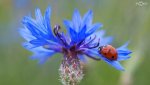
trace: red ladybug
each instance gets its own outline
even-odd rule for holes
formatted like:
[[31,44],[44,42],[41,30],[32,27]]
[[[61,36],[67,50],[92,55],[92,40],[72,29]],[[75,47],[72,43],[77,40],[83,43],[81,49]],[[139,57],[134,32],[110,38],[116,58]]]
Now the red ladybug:
[[117,60],[118,56],[117,50],[112,46],[111,45],[107,45],[105,46],[101,46],[99,49],[99,53],[103,55],[105,57],[110,60]]

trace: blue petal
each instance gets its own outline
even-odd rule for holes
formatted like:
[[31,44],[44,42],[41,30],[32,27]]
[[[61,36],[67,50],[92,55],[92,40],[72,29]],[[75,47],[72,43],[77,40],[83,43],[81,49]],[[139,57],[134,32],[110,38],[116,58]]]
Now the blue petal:
[[118,48],[117,47],[118,57],[118,61],[126,60],[130,58],[129,54],[133,53],[129,50],[127,48],[129,42],[128,42],[126,43],[122,46]]
[[[42,46],[42,48],[43,48],[49,51],[61,52],[61,48],[58,47],[61,47],[60,44],[57,44],[57,43],[49,43],[49,44],[46,44],[46,47],[45,46]],[[29,50],[29,51],[33,51],[34,49],[41,47],[41,46],[35,44],[32,44],[28,42],[23,43],[23,47],[26,48],[27,50]],[[45,45],[45,44],[44,45]]]
[[34,20],[28,17],[24,17],[23,22],[23,23],[29,30],[32,34],[34,36],[38,38],[41,38],[43,35],[42,31],[39,30],[38,28],[39,28],[36,24]]
[[91,58],[95,58],[99,59],[100,58],[96,56],[99,56],[98,50],[96,49],[89,49],[91,50],[87,49],[84,49],[84,54],[87,54],[91,56]]
[[48,7],[45,13],[44,20],[40,11],[40,9],[36,9],[35,12],[36,20],[32,19],[31,17],[27,17],[27,16],[23,18],[22,22],[23,22],[24,25],[28,28],[32,35],[36,37],[37,38],[43,38],[51,40],[57,41],[55,37],[54,38],[53,34],[51,30],[50,23],[50,17],[51,11],[50,7]]
[[39,61],[38,64],[43,64],[50,58],[51,58],[54,53],[53,52],[49,53],[51,52],[48,53],[46,52],[42,54],[35,54],[29,58],[33,60],[38,60]]
[[49,35],[49,39],[56,41],[56,39],[54,37],[51,29],[52,29],[50,25],[52,23],[50,23],[51,9],[52,8],[48,7],[45,12],[44,19],[45,26],[46,30]]
[[44,23],[44,21],[43,17],[39,8],[38,7],[35,11],[36,23],[34,23],[38,26],[37,29],[40,30],[43,34],[47,34],[48,32]]
[[24,48],[31,51],[31,49],[36,48],[34,47],[38,47],[28,42],[25,42],[22,44]]
[[67,30],[69,30],[73,28],[72,22],[67,20],[63,20],[63,22]]
[[118,56],[117,60],[120,61],[126,60],[130,58],[132,56],[124,56],[118,55]]
[[132,53],[130,50],[123,49],[121,50],[122,49],[118,50],[117,48],[118,55],[123,56],[124,56],[128,55]]
[[40,9],[36,9],[35,13],[36,17],[36,22],[38,23],[35,23],[39,26],[38,27],[37,29],[38,29],[44,34],[46,35],[44,37],[48,39],[50,39],[56,41],[56,39],[55,39],[51,30],[50,21],[51,9],[49,6],[46,10],[44,17],[44,20],[42,15],[42,13],[41,15]]
[[86,24],[80,31],[78,34],[78,41],[84,40],[87,36],[85,33],[87,28],[86,29]]
[[70,42],[74,43],[77,42],[78,37],[76,36],[78,36],[75,30],[74,30],[70,28],[69,32],[70,34],[71,39],[72,41]]
[[128,51],[127,45],[128,47],[129,42],[126,43],[120,47],[118,48],[117,49],[118,55],[122,56],[126,56],[132,53],[129,49]]
[[117,61],[115,61],[105,60],[105,62],[106,62],[118,70],[124,71],[124,69],[121,64]]
[[31,50],[34,52],[34,55],[29,58],[33,60],[38,59],[39,60],[39,64],[41,64],[45,63],[46,60],[48,60],[48,58],[52,57],[53,54],[55,54],[55,52],[50,50],[45,49],[42,47],[38,47]]
[[75,32],[79,32],[80,30],[80,26],[82,22],[81,21],[81,17],[79,12],[76,8],[75,10],[72,18],[73,22],[73,26],[74,28],[73,29],[77,31]]
[[87,62],[87,58],[86,60],[85,56],[82,55],[78,55],[79,60],[85,63]]
[[102,27],[102,24],[100,23],[96,23],[95,25],[94,23],[88,32],[86,32],[88,36],[89,35],[90,35],[95,32],[98,28]]
[[38,7],[35,11],[35,15],[37,22],[43,23],[41,22],[43,22],[43,18],[41,12],[39,8]]
[[33,17],[28,16],[24,17],[22,21],[22,23],[23,23],[25,27],[24,29],[20,29],[19,31],[22,36],[23,37],[28,41],[24,43],[23,42],[23,46],[28,50],[32,51],[35,54],[30,58],[34,59],[38,59],[39,61],[39,63],[43,63],[50,57],[57,52],[61,50],[58,50],[58,46],[56,49],[53,47],[52,49],[50,48],[45,48],[43,47],[49,45],[50,47],[53,46],[57,47],[56,46],[56,44],[59,44],[60,45],[58,41],[53,34],[51,30],[50,21],[50,17],[51,11],[50,7],[48,7],[45,13],[44,17],[43,17],[41,12],[39,8],[38,7],[35,11],[35,15],[36,19],[31,18]]
[[118,70],[124,71],[124,69],[120,63],[118,62],[120,61],[115,61],[109,60],[100,54],[99,53],[99,57],[104,61],[110,65]]
[[87,27],[90,27],[92,23],[93,18],[93,14],[92,10],[90,10],[84,15],[83,20],[82,27],[85,25],[87,25]]
[[127,47],[129,43],[129,41],[127,42],[123,45],[120,47],[116,49],[121,50],[119,49],[123,50],[121,49],[127,49]]
[[27,28],[21,28],[23,29],[19,29],[19,32],[22,37],[28,41],[30,41],[34,39],[36,39],[30,32]]
[[47,31],[48,32],[52,33],[50,23],[51,25],[50,20],[51,13],[51,9],[52,8],[48,7],[45,12],[44,19],[45,19],[45,23]]
[[48,44],[48,42],[42,39],[33,39],[35,40],[31,40],[30,43],[37,46],[42,46],[46,44]]

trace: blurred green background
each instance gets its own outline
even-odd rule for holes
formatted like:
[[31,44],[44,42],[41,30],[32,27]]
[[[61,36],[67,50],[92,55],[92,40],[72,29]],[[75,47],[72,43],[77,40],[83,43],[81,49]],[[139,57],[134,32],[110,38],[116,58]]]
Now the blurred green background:
[[50,59],[43,66],[39,66],[36,61],[29,60],[28,56],[32,55],[32,53],[24,49],[21,44],[24,41],[18,33],[18,29],[22,27],[21,21],[22,17],[30,13],[34,16],[34,9],[38,7],[42,10],[43,14],[49,4],[52,8],[52,17],[51,21],[53,26],[58,23],[63,27],[62,20],[66,18],[70,19],[75,8],[79,9],[82,15],[89,9],[92,9],[94,12],[94,22],[100,22],[104,24],[103,30],[104,28],[107,32],[106,36],[107,35],[114,37],[113,46],[117,47],[123,44],[130,39],[129,49],[133,50],[132,58],[126,61],[122,62],[122,63],[126,70],[123,72],[118,71],[102,61],[98,62],[90,59],[86,66],[85,74],[84,78],[79,85],[150,85],[150,51],[149,53],[150,47],[150,0],[141,0],[144,4],[138,6],[139,0],[0,0],[0,85],[62,85],[59,81],[58,69],[61,62],[62,56],[58,54]]

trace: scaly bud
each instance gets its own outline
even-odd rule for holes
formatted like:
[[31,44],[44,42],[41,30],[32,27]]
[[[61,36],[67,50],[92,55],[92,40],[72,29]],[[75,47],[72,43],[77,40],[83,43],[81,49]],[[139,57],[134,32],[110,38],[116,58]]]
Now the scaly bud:
[[68,60],[68,58],[64,60],[63,61],[59,69],[60,78],[62,79],[60,79],[63,85],[77,85],[82,79],[84,75],[80,65],[80,61],[78,59],[70,58],[72,59],[69,58]]

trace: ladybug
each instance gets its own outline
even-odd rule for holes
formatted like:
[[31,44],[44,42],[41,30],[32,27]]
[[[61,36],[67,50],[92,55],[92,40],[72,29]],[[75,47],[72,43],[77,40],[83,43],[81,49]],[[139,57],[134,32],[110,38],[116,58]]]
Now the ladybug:
[[99,53],[101,54],[106,58],[110,60],[117,60],[118,56],[117,50],[112,46],[110,45],[107,45],[99,47]]

